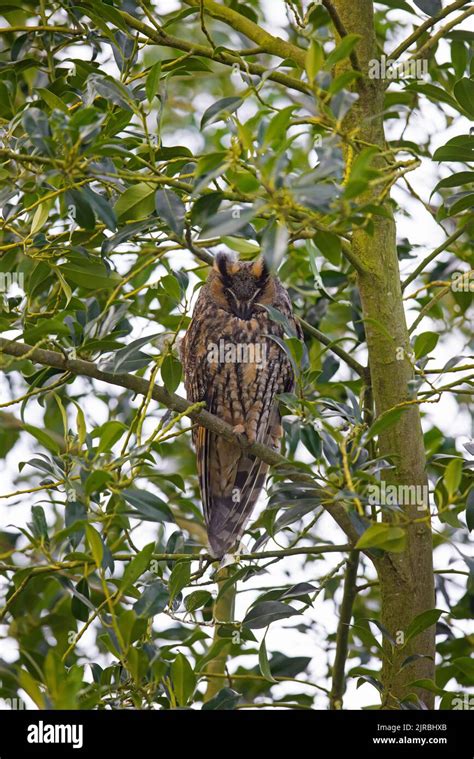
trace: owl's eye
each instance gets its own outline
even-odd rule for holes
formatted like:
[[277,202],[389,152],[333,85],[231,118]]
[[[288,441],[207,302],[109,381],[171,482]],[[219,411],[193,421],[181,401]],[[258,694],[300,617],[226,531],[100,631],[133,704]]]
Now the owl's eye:
[[224,287],[224,293],[229,300],[229,298],[230,297],[231,300],[237,301],[237,297],[236,296],[232,289],[229,287]]

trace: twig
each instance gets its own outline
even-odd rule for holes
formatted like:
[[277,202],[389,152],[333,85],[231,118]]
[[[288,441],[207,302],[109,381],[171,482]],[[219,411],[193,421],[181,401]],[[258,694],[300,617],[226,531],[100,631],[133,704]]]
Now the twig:
[[227,50],[215,52],[211,47],[194,43],[169,35],[162,31],[158,31],[126,12],[120,10],[123,19],[131,27],[142,33],[155,44],[166,46],[192,53],[197,56],[202,56],[231,67],[237,66],[246,73],[258,76],[264,75],[269,79],[284,86],[306,94],[311,94],[312,90],[305,82],[300,81],[296,78],[276,71],[268,75],[268,66],[249,62],[244,62],[239,59],[240,51]]
[[470,8],[449,22],[438,30],[433,36],[428,39],[426,43],[411,56],[410,60],[415,60],[420,58],[442,38],[443,38],[449,30],[457,26],[468,17],[474,14],[474,8]]
[[402,284],[402,291],[404,291],[409,284],[421,273],[425,270],[427,265],[441,253],[448,248],[450,244],[458,239],[467,229],[472,222],[471,221],[458,228],[448,237],[419,264],[416,268],[405,280]]
[[[343,39],[348,33],[338,13],[331,0],[322,0],[322,4],[326,9],[337,32],[340,38]],[[360,72],[361,67],[356,53],[354,49],[349,56],[353,69]]]
[[388,57],[391,60],[397,60],[401,54],[415,43],[422,34],[448,15],[458,9],[467,4],[468,0],[457,0],[444,8],[435,15],[428,19],[415,29],[413,33],[402,42]]
[[357,589],[356,585],[359,557],[359,551],[352,551],[348,559],[342,600],[336,638],[336,650],[332,673],[332,686],[330,696],[330,706],[331,710],[340,710],[342,707],[342,701],[345,688],[345,665],[347,657],[349,632],[354,600],[357,594]]
[[299,321],[304,331],[315,338],[324,345],[328,347],[336,355],[340,358],[360,376],[366,378],[368,373],[367,369],[340,347],[332,340],[310,324],[304,320],[300,318]]

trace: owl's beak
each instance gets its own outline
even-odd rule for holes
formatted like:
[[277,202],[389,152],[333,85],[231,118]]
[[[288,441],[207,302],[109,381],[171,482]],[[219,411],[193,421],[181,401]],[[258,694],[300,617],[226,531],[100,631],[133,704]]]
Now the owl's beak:
[[245,301],[235,301],[236,309],[236,315],[240,318],[246,320],[250,319],[252,315],[253,309],[253,302]]
[[232,296],[233,303],[232,304],[232,310],[235,315],[239,318],[245,320],[249,320],[252,315],[254,307],[253,298],[250,301],[246,300],[243,301],[238,299],[233,291],[229,288],[228,290]]

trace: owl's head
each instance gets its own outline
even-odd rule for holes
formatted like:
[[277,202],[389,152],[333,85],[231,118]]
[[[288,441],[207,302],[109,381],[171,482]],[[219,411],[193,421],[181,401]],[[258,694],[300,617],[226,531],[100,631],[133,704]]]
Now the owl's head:
[[274,291],[274,282],[263,258],[253,262],[242,262],[225,253],[219,253],[216,257],[210,282],[212,291],[221,308],[244,320],[249,320],[257,310],[261,310],[261,303],[271,303]]

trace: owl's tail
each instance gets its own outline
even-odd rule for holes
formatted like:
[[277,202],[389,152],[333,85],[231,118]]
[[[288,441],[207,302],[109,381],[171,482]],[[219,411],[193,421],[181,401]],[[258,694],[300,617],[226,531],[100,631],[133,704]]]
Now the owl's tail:
[[231,495],[224,495],[212,496],[209,506],[207,528],[209,542],[212,553],[216,558],[220,558],[237,546],[244,532],[246,525],[252,514],[257,500],[264,485],[268,466],[254,457],[241,456],[238,463],[236,477]]
[[[226,441],[204,428],[199,428],[197,439],[198,465],[200,484],[209,543],[212,554],[219,559],[237,547],[263,487],[268,469],[268,465],[255,457],[247,454],[234,443]],[[271,416],[271,421],[259,437],[260,441],[277,449],[281,430],[279,414],[276,408]]]

